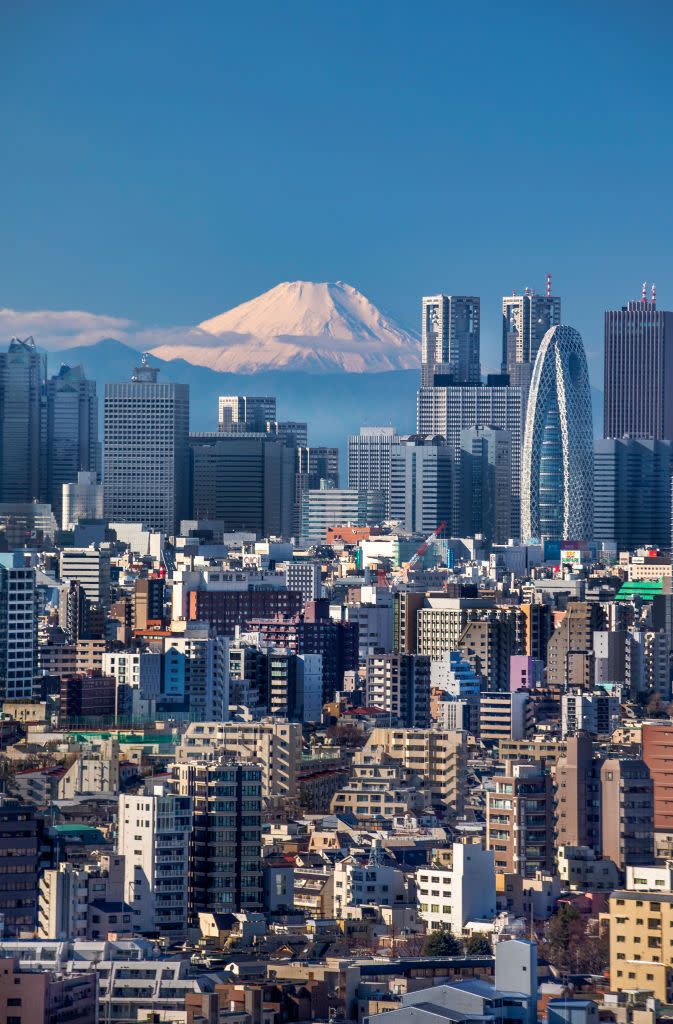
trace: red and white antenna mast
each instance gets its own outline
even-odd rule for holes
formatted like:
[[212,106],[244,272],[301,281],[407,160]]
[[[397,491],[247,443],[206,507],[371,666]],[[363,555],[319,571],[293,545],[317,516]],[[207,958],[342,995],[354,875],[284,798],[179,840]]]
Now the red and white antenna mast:
[[656,285],[654,282],[651,287],[651,302],[652,306],[656,306]]
[[551,273],[546,273],[546,296],[551,298],[552,290],[551,277]]
[[641,300],[644,304],[647,300],[646,296],[647,288],[647,282],[645,281],[642,285]]

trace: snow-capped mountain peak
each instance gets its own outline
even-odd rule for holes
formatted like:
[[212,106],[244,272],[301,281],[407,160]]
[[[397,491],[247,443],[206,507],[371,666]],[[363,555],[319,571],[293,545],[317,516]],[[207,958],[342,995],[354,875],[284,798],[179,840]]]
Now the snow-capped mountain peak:
[[419,365],[419,346],[416,338],[382,313],[358,290],[343,282],[325,283],[296,281],[282,283],[257,297],[203,322],[185,339],[175,344],[163,344],[151,349],[161,359],[181,358],[222,371],[249,373],[265,369],[303,369],[309,371],[371,372],[413,368]]

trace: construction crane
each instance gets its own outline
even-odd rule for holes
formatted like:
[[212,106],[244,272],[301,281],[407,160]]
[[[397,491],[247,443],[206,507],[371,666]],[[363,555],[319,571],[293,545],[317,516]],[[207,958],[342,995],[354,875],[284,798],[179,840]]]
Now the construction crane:
[[413,568],[426,552],[432,543],[445,527],[446,523],[442,520],[435,529],[423,542],[418,548],[410,560],[389,574],[384,568],[380,568],[377,574],[377,585],[394,587],[407,578],[409,571]]

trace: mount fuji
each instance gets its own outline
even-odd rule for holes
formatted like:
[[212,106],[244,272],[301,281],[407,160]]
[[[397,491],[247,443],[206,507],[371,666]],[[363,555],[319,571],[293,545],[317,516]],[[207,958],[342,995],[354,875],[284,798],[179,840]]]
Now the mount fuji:
[[163,360],[181,359],[222,372],[253,373],[268,370],[299,370],[312,373],[366,373],[418,368],[420,362],[418,339],[380,311],[358,290],[344,282],[326,283],[295,281],[282,283],[259,296],[201,323],[192,331],[149,348],[150,353]]

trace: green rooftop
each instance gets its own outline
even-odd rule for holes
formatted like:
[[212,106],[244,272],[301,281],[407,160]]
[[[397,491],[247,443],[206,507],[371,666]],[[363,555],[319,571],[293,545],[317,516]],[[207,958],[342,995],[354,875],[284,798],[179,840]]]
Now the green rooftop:
[[663,579],[651,581],[629,581],[625,582],[617,593],[615,599],[618,601],[627,601],[636,595],[645,601],[651,601],[657,595],[662,594],[663,590]]
[[52,827],[56,833],[65,837],[76,837],[93,842],[104,841],[104,837],[100,829],[93,826],[78,824],[57,824]]
[[171,733],[162,732],[152,733],[119,733],[86,731],[82,732],[68,733],[69,738],[74,741],[80,743],[84,743],[94,740],[109,739],[112,737],[116,738],[120,744],[167,744],[176,743],[175,739]]

